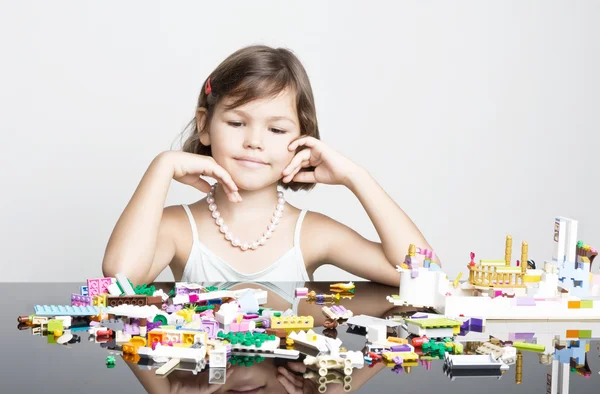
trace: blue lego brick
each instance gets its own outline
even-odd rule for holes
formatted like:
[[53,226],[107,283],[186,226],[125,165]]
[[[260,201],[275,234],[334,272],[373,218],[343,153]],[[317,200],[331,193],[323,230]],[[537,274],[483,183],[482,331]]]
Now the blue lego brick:
[[44,316],[92,316],[100,314],[100,309],[96,306],[80,306],[58,305],[34,305],[35,315]]
[[88,287],[86,286],[81,286],[80,289],[80,295],[84,296],[88,296]]

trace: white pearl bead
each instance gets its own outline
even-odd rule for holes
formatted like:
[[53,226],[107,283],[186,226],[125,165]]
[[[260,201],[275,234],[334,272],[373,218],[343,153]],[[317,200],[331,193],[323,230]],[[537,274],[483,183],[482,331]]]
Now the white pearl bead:
[[212,213],[212,217],[216,219],[220,217],[220,212],[216,210]]
[[281,211],[277,211],[274,213],[274,217],[276,217],[281,218],[283,213]]
[[249,246],[247,243],[245,243],[241,245],[241,249],[244,251],[248,250]]
[[232,240],[233,236],[234,235],[230,232],[226,232],[225,235],[225,239],[229,241]]
[[214,197],[211,196],[213,195],[209,195],[207,198],[207,203],[210,204],[214,203],[215,199],[214,201]]
[[228,226],[224,224],[223,223],[220,227],[220,232],[224,234],[228,232]]
[[231,241],[231,242],[233,246],[237,246],[236,247],[240,245],[240,240],[236,238]]
[[282,191],[278,191],[277,194],[278,198],[283,198],[284,195]]
[[277,216],[273,216],[271,219],[271,220],[273,224],[277,224],[279,222],[279,218]]
[[285,204],[285,199],[281,198],[278,198],[278,204]]
[[270,225],[269,225],[268,229],[270,229],[267,231],[274,232],[276,228],[276,224],[274,223]]
[[272,231],[270,230],[268,230],[264,233],[264,237],[268,239],[269,238],[272,236]]
[[276,210],[280,212],[284,210],[285,205],[283,204],[278,204],[276,208]]
[[261,237],[258,242],[260,246],[261,245],[265,245],[267,240],[265,237]]
[[254,242],[250,245],[250,247],[251,249],[256,250],[258,248],[259,244],[260,243],[256,241]]
[[212,203],[213,204],[209,204],[209,209],[211,212],[216,210],[217,208],[216,204]]
[[215,222],[218,226],[222,226],[224,223],[224,219],[220,216],[216,218]]

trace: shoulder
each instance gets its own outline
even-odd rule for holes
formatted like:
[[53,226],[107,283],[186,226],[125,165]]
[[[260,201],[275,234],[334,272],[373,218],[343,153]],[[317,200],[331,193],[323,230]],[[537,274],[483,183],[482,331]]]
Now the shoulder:
[[330,247],[337,243],[337,240],[343,239],[354,232],[354,230],[324,214],[313,211],[307,211],[304,218],[301,233],[301,242],[303,253],[307,262],[324,262],[328,260]]

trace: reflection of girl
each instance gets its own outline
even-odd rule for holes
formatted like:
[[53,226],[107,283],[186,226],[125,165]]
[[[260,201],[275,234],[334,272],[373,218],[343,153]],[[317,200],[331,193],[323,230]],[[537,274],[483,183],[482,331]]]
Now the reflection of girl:
[[[265,360],[248,367],[242,366],[232,366],[227,369],[226,383],[222,385],[216,384],[208,384],[208,367],[195,376],[191,372],[173,371],[166,379],[157,377],[154,370],[139,369],[136,364],[127,363],[148,393],[195,393],[199,394],[218,393],[243,394],[283,393],[307,394],[318,393],[316,382],[301,377],[307,368],[299,361],[290,362],[280,359],[266,358]],[[344,305],[356,315],[363,314],[380,317],[389,315],[400,308],[390,308],[390,304],[385,303],[385,296],[396,292],[397,288],[369,282],[358,282],[356,286],[357,297],[350,300],[345,300]],[[286,310],[290,302],[279,295],[282,284],[265,283],[231,285],[231,289],[250,287],[262,288],[268,292],[268,302],[265,306],[277,310]],[[352,390],[355,391],[385,367],[380,363],[371,368],[365,367],[352,371]],[[297,315],[309,315],[315,318],[315,327],[322,327],[325,317],[321,311],[322,306],[303,302],[299,302]],[[329,283],[308,283],[311,290],[320,293],[329,292]],[[344,393],[343,384],[329,384],[326,393]],[[247,391],[251,389],[259,389],[256,391]]]

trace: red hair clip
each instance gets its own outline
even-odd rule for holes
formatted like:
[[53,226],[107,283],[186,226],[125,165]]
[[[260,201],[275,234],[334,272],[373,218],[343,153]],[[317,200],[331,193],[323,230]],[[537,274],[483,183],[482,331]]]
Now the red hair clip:
[[209,77],[206,83],[205,89],[205,93],[207,96],[211,94],[212,88],[210,83],[210,79]]

